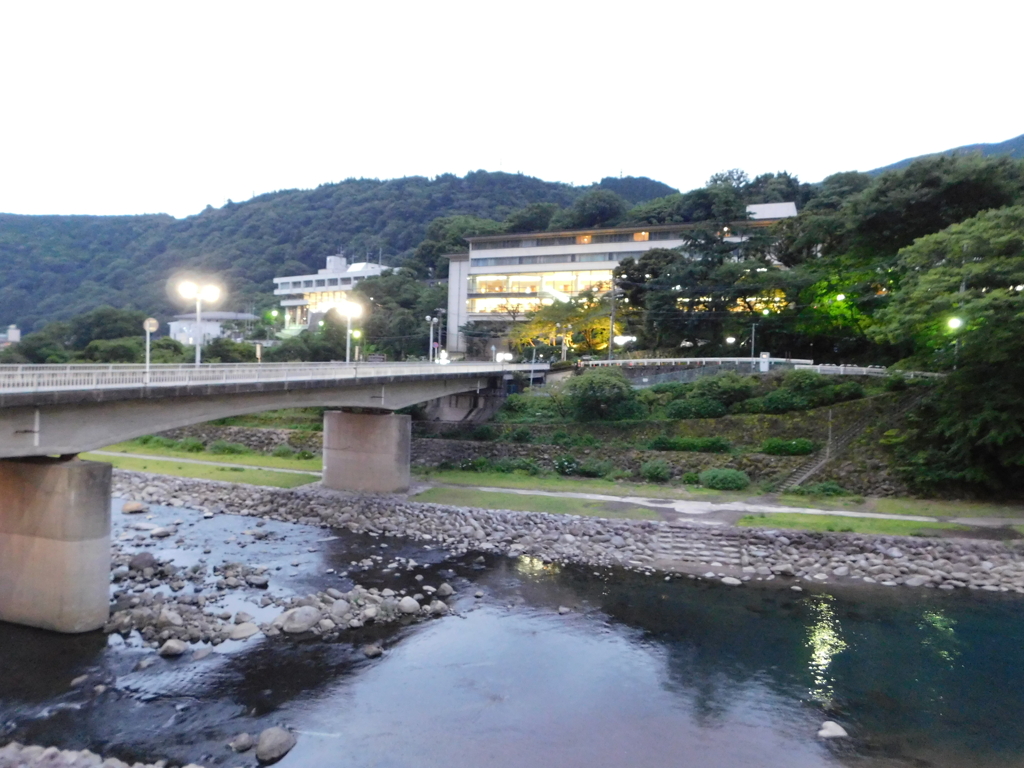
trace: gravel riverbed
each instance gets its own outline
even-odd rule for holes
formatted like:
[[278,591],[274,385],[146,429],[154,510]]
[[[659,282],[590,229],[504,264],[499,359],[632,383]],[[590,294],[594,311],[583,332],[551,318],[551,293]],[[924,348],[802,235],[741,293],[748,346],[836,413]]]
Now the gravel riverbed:
[[399,496],[356,495],[328,490],[316,485],[284,490],[120,471],[114,471],[114,496],[145,502],[337,528],[426,541],[459,555],[474,551],[604,567],[609,566],[719,580],[735,587],[748,582],[780,579],[797,589],[801,581],[854,583],[954,590],[963,588],[1024,593],[1024,549],[1012,544],[972,540],[810,533],[750,528],[712,528],[687,521],[674,522],[619,520],[468,508],[413,502]]

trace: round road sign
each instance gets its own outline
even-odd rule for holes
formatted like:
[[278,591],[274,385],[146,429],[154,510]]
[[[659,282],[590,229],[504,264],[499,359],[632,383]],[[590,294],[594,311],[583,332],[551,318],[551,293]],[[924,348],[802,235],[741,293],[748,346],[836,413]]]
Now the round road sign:
[[145,320],[143,324],[144,331],[151,333],[156,332],[159,328],[159,322],[154,318],[149,317]]

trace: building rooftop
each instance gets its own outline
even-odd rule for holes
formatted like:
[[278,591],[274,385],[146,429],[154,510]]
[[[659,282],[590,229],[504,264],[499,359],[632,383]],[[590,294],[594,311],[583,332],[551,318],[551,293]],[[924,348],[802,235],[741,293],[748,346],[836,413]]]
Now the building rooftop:
[[[204,311],[200,314],[203,321],[251,321],[260,319],[255,315],[247,313],[216,311]],[[196,317],[196,312],[175,315],[175,320],[184,321],[195,321]]]
[[770,220],[775,220],[797,216],[797,211],[795,202],[782,202],[778,203],[771,203],[748,205],[746,210],[750,216],[751,220],[757,221]]

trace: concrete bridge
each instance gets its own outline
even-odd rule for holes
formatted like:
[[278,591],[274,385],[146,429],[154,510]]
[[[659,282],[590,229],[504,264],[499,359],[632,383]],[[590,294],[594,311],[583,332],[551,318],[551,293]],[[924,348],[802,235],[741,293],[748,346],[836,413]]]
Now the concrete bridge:
[[341,490],[394,493],[408,488],[411,418],[393,411],[421,402],[500,387],[502,378],[516,371],[543,370],[548,366],[508,365],[492,363],[402,364],[295,363],[185,366],[171,365],[33,366],[0,366],[0,619],[66,632],[83,632],[101,627],[108,617],[111,473],[110,464],[77,460],[77,454],[122,440],[220,418],[275,409],[312,406],[345,409],[324,413],[324,486]]

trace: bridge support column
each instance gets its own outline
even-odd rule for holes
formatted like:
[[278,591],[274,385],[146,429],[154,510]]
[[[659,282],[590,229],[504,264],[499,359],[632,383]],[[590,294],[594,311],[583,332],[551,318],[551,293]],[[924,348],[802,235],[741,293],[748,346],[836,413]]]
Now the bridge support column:
[[409,489],[410,478],[411,417],[407,415],[352,413],[337,411],[329,411],[324,413],[323,454],[323,485],[336,490],[383,493],[403,492]]
[[102,627],[109,615],[111,496],[111,465],[94,461],[40,459],[0,460],[0,620],[69,633],[87,632]]

